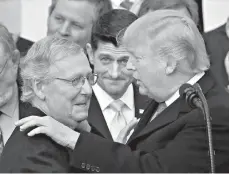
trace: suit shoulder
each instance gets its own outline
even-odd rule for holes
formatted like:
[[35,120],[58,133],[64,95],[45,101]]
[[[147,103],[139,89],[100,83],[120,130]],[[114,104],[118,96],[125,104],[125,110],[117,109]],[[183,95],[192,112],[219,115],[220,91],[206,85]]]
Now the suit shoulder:
[[[45,135],[37,135],[33,137],[28,137],[26,132],[22,132],[17,128],[16,128],[9,139],[4,148],[0,161],[0,171],[5,172],[20,172],[25,171],[30,172],[34,171],[35,172],[49,172],[53,171],[60,172],[64,172],[62,169],[65,165],[67,169],[69,159],[67,150],[57,144]],[[57,169],[52,168],[53,165]]]

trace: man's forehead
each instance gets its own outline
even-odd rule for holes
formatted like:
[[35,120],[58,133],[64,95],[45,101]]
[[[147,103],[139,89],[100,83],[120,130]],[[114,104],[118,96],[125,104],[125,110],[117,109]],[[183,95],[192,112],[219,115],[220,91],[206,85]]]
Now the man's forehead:
[[85,55],[81,54],[73,54],[75,55],[70,55],[58,60],[53,63],[50,68],[50,72],[53,74],[66,76],[70,77],[75,75],[78,74],[84,74],[82,75],[89,73],[87,72],[91,72],[91,69],[88,61]]
[[97,52],[103,53],[106,54],[104,53],[110,54],[108,53],[114,54],[118,54],[123,55],[121,54],[125,55],[129,54],[125,46],[124,45],[120,45],[116,46],[111,43],[107,42],[99,42],[98,45]]
[[74,21],[82,23],[86,22],[86,19],[90,20],[91,24],[93,22],[96,15],[96,11],[95,6],[94,4],[89,2],[86,0],[63,0],[57,2],[55,9],[53,10],[57,13],[69,18]]

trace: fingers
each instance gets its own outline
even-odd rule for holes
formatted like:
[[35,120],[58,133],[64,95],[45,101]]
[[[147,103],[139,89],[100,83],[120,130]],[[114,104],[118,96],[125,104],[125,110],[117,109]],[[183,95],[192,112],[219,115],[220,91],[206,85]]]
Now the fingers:
[[134,118],[130,123],[126,125],[127,126],[123,128],[120,132],[118,136],[117,141],[121,143],[125,143],[127,140],[127,138],[131,131],[135,128],[138,123],[140,119],[138,119]]
[[47,134],[46,130],[44,126],[40,126],[42,127],[38,127],[29,132],[27,135],[31,137],[38,134]]
[[44,123],[41,118],[33,118],[33,120],[30,120],[26,122],[20,126],[20,131],[23,131],[29,128],[36,126],[45,126]]
[[20,126],[24,124],[29,121],[33,120],[37,118],[41,118],[37,116],[30,116],[25,118],[24,118],[16,122],[15,123],[16,126]]
[[82,131],[90,132],[91,131],[91,127],[88,122],[89,121],[85,120],[80,123],[79,124],[77,128],[78,129]]
[[127,123],[127,126],[119,132],[121,133],[119,134],[122,134],[122,136],[128,136],[131,130],[135,128],[139,120],[139,119],[134,118],[128,125]]
[[130,132],[130,131],[134,129],[138,123],[140,119],[135,119],[137,118],[133,119],[128,125],[127,130],[128,135]]

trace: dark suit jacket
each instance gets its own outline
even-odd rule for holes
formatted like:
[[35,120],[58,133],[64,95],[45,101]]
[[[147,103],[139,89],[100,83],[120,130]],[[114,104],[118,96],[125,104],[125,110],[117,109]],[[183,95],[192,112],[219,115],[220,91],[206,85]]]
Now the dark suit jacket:
[[[89,110],[88,119],[88,121],[92,128],[92,130],[91,132],[101,136],[110,140],[113,140],[111,134],[107,125],[103,114],[98,101],[94,93],[93,92],[91,99]],[[141,95],[137,86],[133,84],[134,94],[135,113],[135,117],[139,118],[141,114],[140,114],[139,110],[142,109],[144,110],[146,107],[152,100],[146,96]]]
[[[69,158],[68,151],[63,147],[57,144],[45,135],[39,135],[32,137],[27,136],[28,131],[26,132],[20,132],[19,128],[16,128],[7,142],[0,159],[0,172],[9,173],[38,172],[50,173],[53,172],[70,172],[69,163]],[[32,107],[29,103],[20,103],[19,109],[20,111],[20,117],[24,117],[32,115],[44,116],[45,114],[36,108]]]
[[[191,109],[186,103],[184,99],[179,98],[172,104],[157,116],[152,122],[148,123],[148,120],[151,118],[157,107],[153,102],[146,110],[135,131],[129,140],[127,145],[119,144],[89,133],[81,133],[71,157],[71,166],[76,169],[80,168],[90,172],[91,170],[90,166],[94,166],[98,168],[100,172],[176,172],[210,172],[209,167],[208,144],[204,117],[199,109]],[[214,150],[215,150],[216,172],[229,172],[229,97],[227,92],[213,80],[212,76],[207,72],[204,77],[200,79],[199,83],[207,99],[212,119]]]
[[19,37],[19,39],[17,41],[16,46],[19,51],[21,55],[21,57],[25,56],[30,48],[33,44],[34,42],[31,41],[21,37]]
[[211,69],[216,78],[219,82],[221,84],[225,87],[229,84],[228,78],[227,75],[224,64],[224,60],[229,50],[229,40],[226,34],[225,28],[225,24],[218,28],[203,35],[205,41],[207,52],[208,52],[211,63]]

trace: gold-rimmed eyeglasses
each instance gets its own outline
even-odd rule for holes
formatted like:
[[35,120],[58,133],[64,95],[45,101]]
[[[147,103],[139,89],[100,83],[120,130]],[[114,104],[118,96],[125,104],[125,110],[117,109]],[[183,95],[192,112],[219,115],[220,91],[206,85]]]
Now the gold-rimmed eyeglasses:
[[97,81],[98,75],[94,73],[91,73],[89,74],[85,77],[83,76],[77,77],[71,80],[64,79],[60,78],[53,78],[55,79],[64,81],[71,84],[71,85],[76,88],[80,88],[84,85],[86,78],[87,80],[92,87]]

